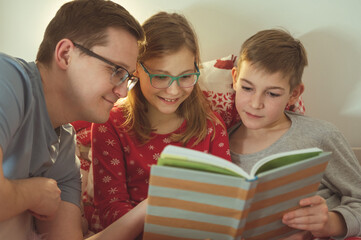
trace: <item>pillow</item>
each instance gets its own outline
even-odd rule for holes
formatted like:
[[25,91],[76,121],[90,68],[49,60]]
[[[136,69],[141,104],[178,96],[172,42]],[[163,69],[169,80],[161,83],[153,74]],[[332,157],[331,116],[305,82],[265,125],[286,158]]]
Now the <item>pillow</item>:
[[[234,55],[231,55],[218,59],[202,63],[200,69],[199,85],[208,100],[211,104],[212,109],[216,112],[220,114],[223,119],[225,123],[227,128],[238,122],[240,118],[235,107],[235,92],[232,86],[233,82],[231,72],[232,69],[235,65],[237,57]],[[303,101],[300,95],[299,99],[295,105],[285,107],[287,111],[288,110],[303,114],[305,113],[305,109]]]
[[213,110],[221,115],[227,127],[227,128],[239,121],[239,117],[235,107],[234,99],[235,97],[235,92],[232,86],[233,81],[232,78],[231,71],[235,64],[236,56],[230,54],[229,56],[207,62],[201,63],[199,82],[200,87],[210,103]]

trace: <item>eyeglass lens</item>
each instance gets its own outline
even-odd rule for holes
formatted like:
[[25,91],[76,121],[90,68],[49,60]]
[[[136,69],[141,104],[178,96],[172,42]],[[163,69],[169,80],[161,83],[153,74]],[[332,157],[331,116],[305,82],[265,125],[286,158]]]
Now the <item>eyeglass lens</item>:
[[128,72],[121,68],[119,68],[117,69],[113,72],[111,80],[113,84],[118,85],[119,85],[126,80],[129,76]]
[[164,75],[153,75],[151,82],[152,86],[156,88],[168,88],[173,80],[173,78],[175,82],[176,80],[180,87],[184,88],[191,87],[195,84],[198,78],[198,75],[196,74],[185,74],[181,76],[175,78],[170,76]]
[[126,80],[127,84],[127,87],[128,91],[132,89],[136,84],[138,82],[138,78],[134,76],[129,76],[128,72],[123,69],[119,68],[120,69],[115,70],[111,78],[112,83],[118,86],[125,82]]

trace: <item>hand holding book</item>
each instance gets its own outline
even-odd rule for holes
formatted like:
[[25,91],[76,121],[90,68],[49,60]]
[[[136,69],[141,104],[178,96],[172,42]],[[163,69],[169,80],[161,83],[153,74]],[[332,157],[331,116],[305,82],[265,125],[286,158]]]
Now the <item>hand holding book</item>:
[[247,174],[239,166],[217,157],[199,151],[172,146],[167,146],[162,153],[157,165],[152,165],[148,197],[149,201],[144,232],[144,239],[169,239],[179,237],[183,239],[203,239],[207,238],[216,239],[279,239],[297,231],[282,224],[282,217],[284,213],[296,209],[300,199],[315,195],[324,170],[327,165],[330,153],[326,153],[319,149],[310,149],[280,154],[267,158],[261,166],[252,170],[255,174]]

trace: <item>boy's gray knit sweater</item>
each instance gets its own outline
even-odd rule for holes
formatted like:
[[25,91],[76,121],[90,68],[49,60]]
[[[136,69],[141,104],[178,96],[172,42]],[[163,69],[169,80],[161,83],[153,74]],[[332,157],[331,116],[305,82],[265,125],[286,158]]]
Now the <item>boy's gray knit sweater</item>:
[[[328,122],[289,112],[286,113],[292,123],[290,129],[279,139],[269,147],[256,153],[243,155],[238,154],[231,151],[232,161],[239,165],[245,170],[249,172],[251,168],[258,160],[271,154],[305,148],[317,147],[323,150],[332,152],[332,158],[329,163],[318,191],[319,195],[326,199],[330,211],[334,211],[339,213],[344,217],[347,227],[347,234],[340,238],[334,239],[342,239],[352,236],[361,236],[361,167],[352,150],[342,134],[335,126]],[[230,136],[242,123],[238,123],[228,131]]]

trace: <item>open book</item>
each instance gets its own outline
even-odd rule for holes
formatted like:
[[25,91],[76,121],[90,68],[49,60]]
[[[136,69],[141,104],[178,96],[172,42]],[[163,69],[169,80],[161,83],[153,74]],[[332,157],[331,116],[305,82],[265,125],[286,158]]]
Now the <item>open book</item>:
[[323,151],[318,148],[310,148],[279,153],[268,156],[258,161],[252,168],[249,174],[237,165],[219,157],[209,154],[191,149],[176,146],[168,145],[164,149],[158,161],[157,165],[171,166],[176,167],[193,169],[230,175],[243,177],[249,180],[255,179],[257,174],[304,160],[317,156]]
[[260,160],[258,164],[253,167],[251,173],[247,173],[238,166],[224,159],[202,152],[175,146],[166,146],[158,160],[158,165],[152,165],[149,185],[147,213],[145,223],[143,240],[184,239],[213,239],[222,240],[247,239],[251,240],[264,239],[279,239],[298,231],[283,224],[281,220],[284,213],[296,209],[300,199],[315,195],[331,153],[323,151],[317,148],[304,149],[276,154]]

